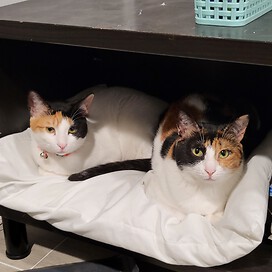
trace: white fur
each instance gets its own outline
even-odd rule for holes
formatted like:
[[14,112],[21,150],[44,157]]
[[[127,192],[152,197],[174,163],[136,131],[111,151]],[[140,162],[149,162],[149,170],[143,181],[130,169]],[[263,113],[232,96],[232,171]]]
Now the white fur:
[[[77,139],[71,135],[67,135],[68,124],[64,120],[55,138],[53,134],[48,134],[32,132],[32,150],[34,159],[43,171],[40,172],[51,172],[55,174],[66,175],[81,171],[87,168],[110,162],[129,159],[146,158],[151,157],[153,140],[159,117],[163,110],[167,107],[166,103],[154,97],[149,96],[141,92],[132,89],[117,87],[100,87],[84,90],[80,95],[94,93],[94,100],[90,107],[88,125],[88,133],[86,139]],[[44,150],[49,151],[48,159],[44,159],[39,155]],[[65,149],[61,150],[58,144],[67,144]],[[60,157],[55,154],[61,154],[72,153],[68,156]]]
[[[175,161],[169,157],[164,158],[161,157],[160,152],[162,144],[161,141],[161,130],[158,130],[154,143],[154,150],[152,160],[153,173],[156,177],[149,180],[145,184],[146,193],[148,197],[178,213],[181,217],[190,213],[195,213],[210,217],[212,216],[215,218],[221,215],[223,212],[228,198],[233,189],[239,181],[243,173],[243,164],[235,171],[224,169],[215,161],[213,150],[208,148],[206,160],[194,166],[187,166],[181,171],[177,166]],[[205,169],[216,170],[211,179],[205,170]]]

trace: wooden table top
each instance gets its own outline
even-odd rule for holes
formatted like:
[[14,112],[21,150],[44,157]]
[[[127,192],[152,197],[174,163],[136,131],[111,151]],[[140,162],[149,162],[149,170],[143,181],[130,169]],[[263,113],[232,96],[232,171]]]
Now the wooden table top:
[[194,0],[91,0],[45,0],[41,1],[33,0],[28,0],[14,4],[0,7],[0,38],[78,46],[133,52],[164,55],[242,63],[266,65],[272,66],[272,15],[271,11],[254,21],[242,27],[224,27],[199,25],[195,23],[194,14]]

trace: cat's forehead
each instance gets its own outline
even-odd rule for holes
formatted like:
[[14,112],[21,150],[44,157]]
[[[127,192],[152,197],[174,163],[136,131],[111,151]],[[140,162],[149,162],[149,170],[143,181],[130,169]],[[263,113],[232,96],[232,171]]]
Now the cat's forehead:
[[203,144],[205,147],[209,147],[218,148],[229,145],[233,145],[234,144],[227,139],[217,135],[215,137],[205,138],[203,142]]
[[72,110],[73,110],[72,105],[68,104],[69,103],[64,103],[60,101],[61,102],[52,102],[47,104],[49,105],[51,114],[53,114],[53,115],[57,113],[57,112],[61,112],[63,116],[69,116],[71,114]]
[[58,111],[54,114],[48,115],[47,118],[53,122],[57,125],[58,125],[64,120],[65,120],[69,123],[71,124],[73,123],[72,119],[67,117],[68,116],[62,115],[64,114],[60,111]]
[[199,122],[198,124],[200,128],[199,133],[200,133],[206,137],[204,138],[211,139],[219,137],[222,137],[223,135],[225,125],[221,125],[208,123]]
[[48,126],[56,127],[58,126],[64,121],[68,122],[71,126],[73,123],[72,119],[67,117],[62,114],[63,113],[59,111],[53,114],[45,115],[44,115],[30,119],[30,127],[34,130],[39,129],[37,128],[50,127]]

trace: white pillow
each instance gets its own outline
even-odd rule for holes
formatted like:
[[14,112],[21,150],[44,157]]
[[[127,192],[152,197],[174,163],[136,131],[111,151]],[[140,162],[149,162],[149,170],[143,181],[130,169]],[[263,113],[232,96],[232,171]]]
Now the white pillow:
[[229,199],[223,218],[216,225],[212,225],[202,216],[195,214],[189,214],[182,222],[167,210],[160,207],[148,199],[144,192],[143,180],[153,178],[152,171],[145,173],[137,171],[122,171],[99,176],[83,182],[69,182],[65,177],[53,176],[39,176],[37,168],[31,157],[29,129],[21,133],[11,135],[0,139],[0,205],[27,213],[34,218],[40,220],[45,220],[59,229],[72,232],[89,238],[137,252],[157,259],[167,263],[179,265],[193,265],[205,267],[224,264],[247,254],[257,247],[262,241],[267,212],[268,191],[272,170],[272,132],[269,133],[261,145],[257,148],[247,164],[247,172]]

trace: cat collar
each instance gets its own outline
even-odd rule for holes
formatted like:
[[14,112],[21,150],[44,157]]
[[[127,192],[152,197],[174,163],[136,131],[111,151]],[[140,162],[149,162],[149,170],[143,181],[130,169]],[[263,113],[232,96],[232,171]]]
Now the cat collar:
[[43,151],[40,153],[40,157],[46,159],[48,158],[48,153],[45,151]]
[[[43,151],[40,153],[40,157],[44,159],[48,159],[48,155],[49,156],[47,151]],[[65,157],[70,155],[72,153],[68,153],[66,154],[61,155],[59,154],[55,154],[56,156],[61,157]]]
[[56,156],[61,157],[65,157],[70,155],[72,153],[66,153],[68,154],[59,155],[61,154],[56,154]]

